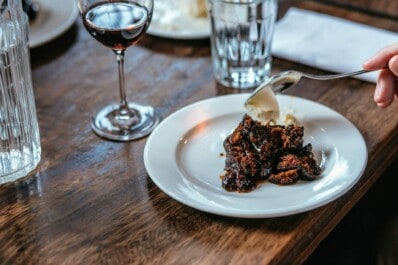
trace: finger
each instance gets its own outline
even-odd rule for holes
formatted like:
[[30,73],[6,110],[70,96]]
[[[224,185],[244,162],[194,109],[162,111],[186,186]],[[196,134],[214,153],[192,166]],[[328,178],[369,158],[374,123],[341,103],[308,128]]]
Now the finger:
[[398,55],[396,55],[392,57],[389,61],[388,66],[391,72],[397,77],[398,77]]
[[394,99],[397,99],[398,97],[398,78],[395,78],[395,83],[394,84],[395,90],[395,94]]
[[371,58],[363,64],[363,68],[366,70],[371,71],[380,69],[386,67],[388,64],[388,62],[393,56],[398,54],[398,43],[397,43],[390,45],[380,50]]
[[393,101],[395,96],[396,90],[395,86],[396,84],[395,80],[396,78],[394,74],[390,71],[388,69],[384,69],[380,71],[380,72],[376,88],[374,95],[374,101],[376,102],[379,107],[384,108],[390,105]]

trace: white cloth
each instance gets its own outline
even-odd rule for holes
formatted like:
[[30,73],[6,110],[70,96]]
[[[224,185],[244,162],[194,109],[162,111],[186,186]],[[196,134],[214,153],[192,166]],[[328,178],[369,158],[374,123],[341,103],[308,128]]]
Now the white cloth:
[[[362,69],[362,63],[371,57],[380,49],[388,45],[398,41],[398,33],[389,31],[358,23],[348,20],[306,10],[295,8],[290,8],[285,16],[276,23],[272,49],[272,53],[274,56],[336,73],[351,72]],[[356,78],[371,82],[376,82],[377,78],[377,72],[356,76]]]

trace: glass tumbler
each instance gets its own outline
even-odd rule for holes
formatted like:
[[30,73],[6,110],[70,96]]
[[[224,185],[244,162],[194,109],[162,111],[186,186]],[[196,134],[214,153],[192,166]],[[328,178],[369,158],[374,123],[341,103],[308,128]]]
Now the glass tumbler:
[[213,70],[216,81],[227,87],[242,89],[249,89],[257,86],[266,80],[269,76],[271,65],[271,47],[277,13],[278,0],[207,0],[207,4],[211,21],[211,47]]
[[22,10],[22,5],[21,0],[0,0],[0,184],[12,181],[25,176],[35,168],[39,162],[41,157],[41,148],[38,124],[32,84],[32,80],[30,64],[30,55],[28,39],[28,17]]

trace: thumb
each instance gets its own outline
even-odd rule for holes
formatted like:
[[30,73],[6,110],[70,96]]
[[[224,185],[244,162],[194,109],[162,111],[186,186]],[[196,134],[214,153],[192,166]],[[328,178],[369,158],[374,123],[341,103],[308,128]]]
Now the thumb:
[[389,59],[388,66],[389,68],[392,73],[397,77],[398,77],[398,55],[393,56],[390,60]]

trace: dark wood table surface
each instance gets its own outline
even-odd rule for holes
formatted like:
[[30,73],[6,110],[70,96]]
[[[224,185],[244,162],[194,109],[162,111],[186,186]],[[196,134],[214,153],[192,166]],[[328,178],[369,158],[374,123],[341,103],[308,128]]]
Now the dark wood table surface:
[[[223,217],[198,211],[173,200],[156,186],[147,174],[143,161],[143,151],[147,138],[125,143],[107,141],[96,136],[90,129],[90,117],[98,108],[118,98],[116,65],[113,53],[92,39],[77,19],[74,26],[66,33],[50,43],[31,51],[33,79],[42,144],[42,159],[35,172],[18,181],[0,186],[0,264],[298,264],[303,263],[358,201],[366,194],[397,156],[398,104],[383,110],[376,107],[373,101],[374,84],[352,79],[319,82],[306,79],[286,93],[319,102],[337,111],[349,119],[363,134],[369,152],[366,170],[357,184],[340,198],[322,207],[303,213],[285,217],[262,219],[244,219]],[[126,78],[129,99],[155,106],[163,118],[186,105],[208,98],[238,92],[218,86],[213,79],[208,40],[184,41],[159,38],[146,35],[138,45],[129,49],[126,56]],[[398,21],[389,15],[384,16],[378,12],[365,12],[361,9],[310,1],[280,1],[281,16],[290,5],[315,10],[394,31],[398,30]],[[273,72],[289,69],[296,69],[320,74],[325,72],[274,57]]]

